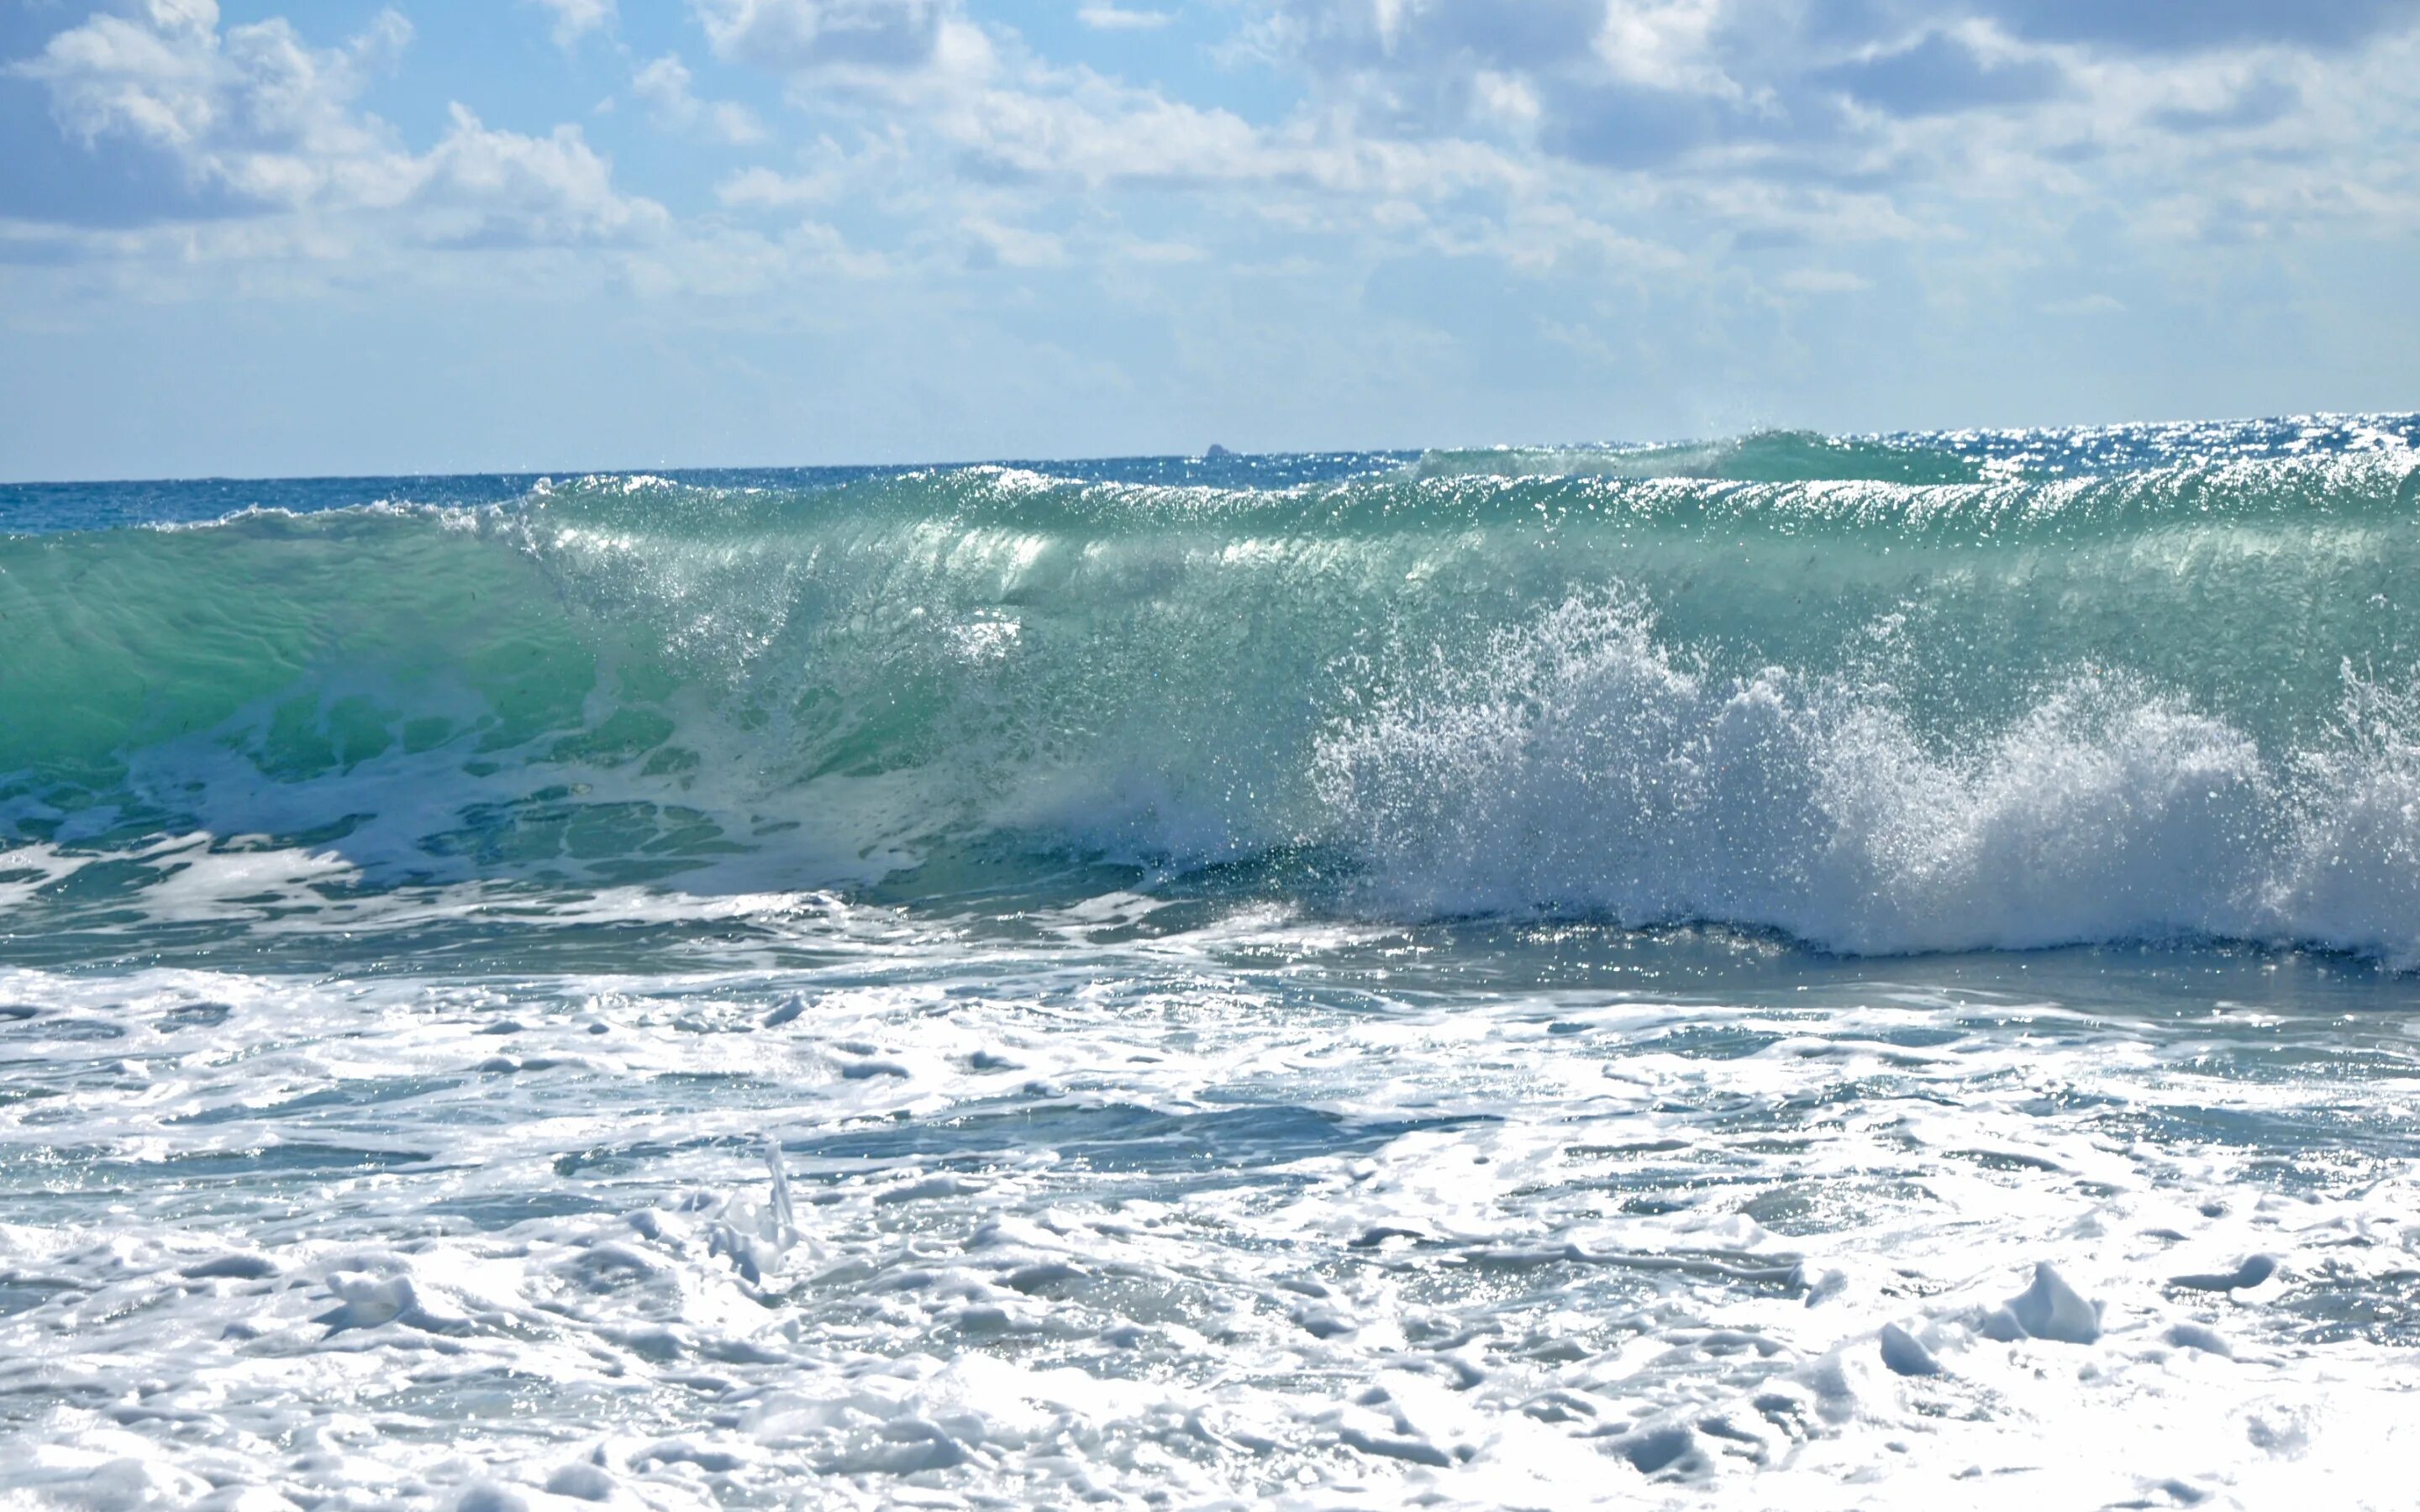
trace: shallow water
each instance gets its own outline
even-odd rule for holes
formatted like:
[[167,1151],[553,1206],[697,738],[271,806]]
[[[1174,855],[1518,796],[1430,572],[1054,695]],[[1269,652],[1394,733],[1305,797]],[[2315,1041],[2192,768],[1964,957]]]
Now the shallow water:
[[[2393,1504],[2376,1471],[2408,1428],[2420,1306],[2411,984],[2361,964],[2295,956],[2126,949],[1856,963],[1738,937],[1488,927],[1343,928],[1252,909],[1160,934],[1146,899],[1112,897],[1030,918],[1013,939],[813,899],[763,902],[757,926],[819,964],[611,974],[305,979],[184,969],[7,975],[1,1411],[20,1485],[122,1504],[271,1489],[301,1504],[365,1504],[509,1487],[651,1503],[1298,1504],[1582,1505],[1627,1481],[1646,1504]],[[1992,1315],[2047,1264],[2100,1310],[2094,1342],[1989,1338]],[[1886,1365],[1882,1330],[1903,1329],[1938,1373],[1901,1376]]]
[[[828,636],[841,571],[902,535],[768,547],[756,518],[654,578],[566,572],[508,623],[556,651],[542,679],[481,662],[467,621],[413,638],[268,594],[192,652],[203,681],[47,713],[61,662],[0,670],[13,776],[0,851],[0,1493],[84,1505],[1543,1506],[2399,1506],[2420,1355],[2420,994],[2400,687],[2401,603],[2316,619],[2378,697],[2340,726],[2337,692],[2234,684],[2310,646],[2193,647],[2236,617],[2197,573],[2278,548],[2181,559],[2105,520],[1930,611],[1959,635],[1897,652],[1898,684],[1839,649],[1864,621],[1753,630],[1746,595],[1642,622],[1564,583],[1494,604],[1427,671],[1344,676],[1326,631],[1244,640],[1285,666],[1234,665],[1223,711],[1205,670],[1171,656],[1155,692],[1045,584],[989,579],[1022,628],[937,662],[869,623]],[[375,551],[508,569],[529,538],[359,513],[155,536],[51,535],[50,581],[117,584],[32,600],[88,676],[103,644],[151,657],[153,543],[198,536],[271,585]],[[2192,625],[2133,634],[2111,598],[2085,628],[2143,654],[2102,676],[2091,717],[2041,714],[2083,674],[1982,689],[1945,713],[1916,684],[1956,689],[1987,631],[2051,643],[2087,584],[2122,559]],[[2400,582],[2402,464],[2361,455],[2378,426],[2337,425],[2304,545],[2335,564],[2277,566],[2268,583]],[[2255,466],[2313,427],[2204,435],[1940,439],[1959,467],[2164,472],[2179,446]],[[664,683],[597,627],[607,580],[721,655],[764,636],[724,682]],[[1194,545],[1122,566],[1122,624],[1176,621],[1258,569],[1232,532],[1221,578]],[[1373,484],[1403,509],[1450,513],[1481,463],[1527,477],[1544,461],[1456,454]],[[1859,497],[1899,512],[1833,549],[1842,581],[1907,548],[1908,509],[1943,503],[1929,477]],[[1721,618],[1759,654],[1795,644],[1797,672],[1733,683],[1681,622]],[[1645,486],[1836,461],[1803,438],[1768,454],[1692,451]],[[1466,520],[1410,553],[1448,566],[1520,543]],[[788,627],[680,619],[737,582]],[[1323,656],[1329,704],[1277,715],[1268,688]],[[967,583],[963,542],[886,584]],[[998,730],[1041,707],[1063,722],[1020,745]],[[1739,740],[1741,707],[1805,712]],[[1552,454],[1567,479],[1634,453]]]

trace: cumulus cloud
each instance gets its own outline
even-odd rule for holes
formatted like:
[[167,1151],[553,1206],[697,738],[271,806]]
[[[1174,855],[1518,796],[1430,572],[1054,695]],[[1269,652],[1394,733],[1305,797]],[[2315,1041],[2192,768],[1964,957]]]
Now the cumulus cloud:
[[[1832,242],[2006,248],[2040,242],[2090,215],[2149,239],[2280,238],[2301,224],[2408,225],[2420,197],[2410,68],[2420,54],[2411,6],[2321,0],[2298,9],[2226,0],[2196,8],[2101,7],[2054,0],[1240,0],[1187,13],[1233,23],[1223,63],[1260,71],[1245,107],[1203,87],[1118,76],[1126,50],[1094,41],[1092,64],[1047,55],[979,0],[686,0],[696,40],[682,54],[632,57],[626,100],[664,129],[729,147],[814,144],[713,180],[697,235],[791,219],[807,207],[939,262],[1036,269],[1173,231],[1188,245],[1264,228],[1373,261],[1416,250],[1538,270],[1577,260],[1684,270],[1691,242],[1742,256]],[[449,246],[683,243],[670,211],[618,188],[609,160],[578,127],[518,134],[457,107],[433,146],[410,147],[361,104],[367,83],[411,40],[410,23],[388,11],[349,41],[316,45],[285,20],[224,25],[212,0],[126,0],[52,37],[14,71],[38,85],[65,138],[116,168],[135,158],[179,187],[176,215],[306,218],[315,229]],[[612,0],[533,0],[569,43],[615,23]],[[1073,0],[1074,19],[1095,33],[1163,24],[1169,10]],[[778,80],[785,103],[761,115],[735,101],[727,68]],[[1851,271],[1760,274],[1792,293],[1855,292]],[[2316,157],[2347,171],[2310,176]]]
[[2210,98],[2160,106],[2150,112],[2151,122],[2168,131],[2184,134],[2254,131],[2287,117],[2304,105],[2305,97],[2300,87],[2288,81],[2272,77],[2256,77],[2238,85],[2228,81],[2217,81],[2213,89],[2194,91]]
[[[1538,0],[1525,6],[1505,6],[1491,0],[1284,0],[1274,15],[1274,35],[1323,67],[1334,69],[1417,69],[1450,65],[1542,70],[1590,54],[1613,19],[1604,0]],[[1625,10],[1623,19],[1652,34],[1657,16],[1682,8],[1668,7],[1637,14]]]
[[431,153],[411,161],[411,188],[403,206],[426,212],[415,229],[431,239],[460,245],[562,244],[623,241],[664,230],[670,218],[659,205],[615,192],[609,163],[590,147],[579,127],[564,124],[543,138],[489,129],[467,108],[457,103],[450,110],[451,127]]
[[397,12],[384,10],[363,33],[336,48],[314,48],[283,18],[222,28],[215,0],[148,0],[129,14],[100,13],[52,37],[40,52],[13,69],[44,88],[61,131],[87,147],[131,144],[169,165],[192,193],[225,214],[307,221],[314,238],[350,230],[385,239],[466,245],[567,243],[623,240],[660,229],[669,218],[659,205],[615,192],[609,166],[572,125],[540,138],[489,128],[458,104],[440,141],[425,153],[408,151],[389,124],[356,108],[369,77],[409,45],[412,30]]
[[[1174,193],[1200,211],[1396,254],[1415,248],[1537,269],[1581,257],[1672,270],[1672,242],[1714,234],[1739,255],[1764,246],[1931,241],[1943,247],[2000,241],[1985,224],[2004,216],[2037,239],[2083,215],[2116,216],[2139,235],[2208,239],[2212,226],[2357,215],[2352,191],[2324,196],[2290,185],[2295,156],[2336,149],[2381,159],[2362,188],[2375,209],[2411,199],[2412,170],[2392,166],[2391,143],[2412,137],[2412,110],[2359,119],[2323,110],[2306,77],[2335,39],[2395,24],[2381,7],[2343,6],[2332,21],[2268,22],[2226,1],[2196,45],[2033,0],[1238,0],[1244,24],[1223,54],[1230,67],[1269,69],[1299,89],[1290,112],[1231,110],[1221,100],[1046,58],[971,0],[690,0],[714,57],[785,80],[793,113],[858,145],[805,177],[761,169],[724,179],[717,198],[733,212],[772,214],[845,196],[892,196],[903,172],[919,184],[912,212],[954,224],[1029,224],[1055,196],[1060,218],[1111,215],[1107,191]],[[2193,142],[2226,142],[2240,157],[2249,137],[2267,156],[2226,177],[2195,167]],[[1088,23],[1114,30],[1128,13],[1103,0]],[[2391,72],[2376,44],[2360,54],[2370,81]],[[1776,275],[1780,288],[1812,294],[1807,278]]]
[[1063,239],[1055,234],[1005,224],[982,216],[969,216],[962,226],[971,239],[969,263],[976,267],[998,266],[1027,270],[1061,267],[1069,260]]
[[1902,116],[1943,115],[1991,107],[2033,103],[2047,99],[2060,90],[2065,77],[2055,65],[2037,57],[2008,59],[1986,56],[1963,37],[1932,31],[1911,44],[1830,67],[1814,75],[1819,82],[1839,86],[1863,102]]
[[751,110],[735,102],[702,100],[693,90],[693,74],[675,54],[643,63],[632,74],[631,93],[648,105],[659,124],[733,146],[749,146],[765,140],[767,133]]
[[[1406,140],[1487,140],[1625,176],[1659,202],[1741,203],[1749,179],[1816,196],[1864,184],[1901,204],[2036,193],[2048,205],[2078,201],[2098,184],[2115,201],[2134,197],[2118,180],[2155,177],[2178,168],[2172,138],[2257,131],[2306,153],[2325,143],[2363,157],[2414,131],[2411,90],[2379,92],[2390,52],[2412,50],[2420,10],[2386,0],[2320,0],[2298,8],[2239,0],[2188,6],[2111,5],[2090,0],[1543,0],[1513,7],[1484,0],[1264,0],[1251,39],[1254,55],[1296,74],[1359,134]],[[2296,84],[2298,72],[2330,73],[2349,95],[2388,108],[2359,127]],[[2237,186],[2208,181],[2186,193],[2232,192]]]
[[[484,29],[468,11],[394,0],[427,35],[377,7],[165,0],[0,0],[0,252],[18,330],[141,308],[116,296],[325,289],[441,310],[462,290],[591,301],[572,330],[618,327],[632,295],[686,301],[667,321],[735,372],[779,349],[768,331],[824,332],[830,393],[848,397],[865,349],[996,395],[1060,362],[1097,364],[1105,392],[1161,393],[1181,416],[1223,383],[1242,413],[1280,408],[1376,437],[1677,427],[1807,400],[1833,418],[1913,423],[1927,406],[2068,404],[2076,374],[2163,408],[2216,371],[2269,371],[2253,339],[2335,340],[2333,372],[2393,376],[2410,365],[2394,339],[2404,255],[2420,224],[2420,11],[2408,0],[2089,5],[2081,0],[694,0],[617,13],[606,0],[523,0],[504,8],[541,79],[473,65]],[[2088,359],[2151,347],[2189,353],[2185,386],[2133,393],[2130,370]],[[615,108],[552,128],[535,100],[593,98],[597,68],[614,69]],[[987,366],[956,343],[998,334]]]
[[1174,18],[1166,11],[1126,8],[1111,4],[1087,4],[1078,8],[1078,19],[1084,26],[1102,31],[1133,31],[1153,30],[1168,26]]
[[841,179],[836,174],[787,176],[767,167],[754,166],[731,175],[715,187],[717,199],[727,208],[780,210],[829,201],[840,191]]
[[549,11],[552,17],[552,37],[557,45],[566,49],[573,48],[584,36],[613,25],[617,16],[615,0],[526,0]]
[[41,52],[12,69],[46,86],[54,116],[65,132],[88,145],[112,137],[132,140],[173,156],[193,183],[221,185],[244,198],[290,203],[342,185],[372,193],[389,146],[383,129],[349,108],[369,71],[390,60],[411,39],[411,25],[395,10],[382,11],[367,30],[340,49],[313,49],[282,18],[231,28],[221,35],[214,0],[151,0],[132,16],[101,13],[51,38]]
[[[793,101],[809,110],[852,112],[876,131],[921,139],[962,176],[983,184],[1047,183],[1183,189],[1256,183],[1359,193],[1443,195],[1520,176],[1498,151],[1484,143],[1372,138],[1341,117],[1304,115],[1279,125],[1258,125],[1225,108],[1193,103],[1156,87],[1129,85],[1085,67],[1057,67],[1032,55],[1011,35],[1003,47],[953,6],[901,0],[854,0],[854,24],[872,28],[878,11],[898,35],[928,39],[930,47],[883,49],[880,73],[870,72],[863,50],[827,53],[823,39],[841,7],[814,0],[695,0],[718,55],[757,66],[793,82]],[[771,180],[751,177],[727,186],[725,203],[772,204]]]
[[948,8],[943,0],[691,0],[717,58],[784,73],[831,69],[887,70],[915,69],[931,61],[939,50]]

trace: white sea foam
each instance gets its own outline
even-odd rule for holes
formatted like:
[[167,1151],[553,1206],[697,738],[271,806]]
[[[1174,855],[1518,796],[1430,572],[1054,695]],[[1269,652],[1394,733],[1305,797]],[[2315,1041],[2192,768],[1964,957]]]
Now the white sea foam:
[[1815,944],[1859,953],[2034,948],[2079,941],[2205,936],[2315,942],[2412,962],[2420,952],[2420,727],[2412,700],[2347,673],[2347,713],[2331,742],[2276,762],[2238,728],[2119,673],[2077,672],[2012,721],[1961,746],[1919,737],[1886,686],[1806,678],[1779,669],[1728,682],[1683,667],[1655,637],[1652,615],[1621,600],[1577,598],[1493,641],[1483,656],[1328,732],[1316,758],[1321,797],[1368,864],[1368,892],[1385,905],[1430,914],[1578,915],[1638,925],[1708,919],[1778,929]]
[[2319,967],[2181,959],[2171,981],[2084,958],[2000,959],[1928,970],[1929,987],[1767,961],[1753,945],[1664,948],[1661,991],[1560,980],[1614,941],[1305,929],[1264,914],[1136,938],[1162,905],[1128,895],[1047,917],[1031,946],[827,914],[828,966],[630,978],[293,980],[217,973],[0,976],[9,1101],[1,1106],[0,1486],[76,1504],[348,1503],[691,1505],[794,1497],[820,1505],[1047,1504],[1584,1506],[1612,1494],[1659,1504],[1814,1506],[2396,1504],[2388,1465],[2412,1436],[2397,1382],[2410,1337],[2412,1041],[2379,1008],[2400,993],[2384,979],[2331,1000]]

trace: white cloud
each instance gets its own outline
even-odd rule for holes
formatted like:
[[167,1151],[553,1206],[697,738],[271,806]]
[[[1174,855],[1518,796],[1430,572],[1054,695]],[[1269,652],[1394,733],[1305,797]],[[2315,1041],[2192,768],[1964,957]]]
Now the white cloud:
[[1173,16],[1166,11],[1125,8],[1113,4],[1086,4],[1078,10],[1078,18],[1082,24],[1093,29],[1108,31],[1139,31],[1163,28],[1173,21]]
[[714,190],[719,202],[735,208],[783,209],[827,202],[841,191],[841,179],[834,174],[786,176],[768,168],[758,166],[745,169],[723,179]]
[[1518,75],[1481,69],[1474,73],[1471,80],[1474,109],[1481,116],[1522,127],[1533,127],[1543,113],[1535,86]]
[[970,216],[961,224],[964,230],[973,239],[982,255],[977,260],[1019,269],[1035,269],[1063,266],[1068,260],[1063,240],[1054,234],[1003,224],[982,216]]
[[653,201],[619,194],[612,185],[610,165],[588,146],[579,127],[564,124],[543,138],[486,128],[471,111],[458,103],[451,107],[451,129],[433,151],[413,162],[417,177],[408,205],[427,213],[418,229],[432,239],[457,243],[551,244],[626,241],[661,232],[670,225],[670,216]]
[[1056,90],[995,85],[953,91],[935,101],[931,124],[986,173],[1024,176],[1066,176],[1094,184],[1119,181],[1202,182],[1264,176],[1263,141],[1250,124],[1228,111],[1205,109],[1091,77]]
[[829,135],[798,151],[796,171],[784,172],[760,163],[729,174],[714,186],[717,202],[731,209],[780,211],[832,202],[851,193],[862,194],[869,184],[888,177],[894,181],[913,169],[896,140],[867,143],[853,152]]
[[552,38],[559,47],[570,49],[588,34],[611,26],[617,19],[615,0],[527,0],[552,13]]
[[828,69],[882,71],[920,68],[934,58],[950,8],[944,0],[690,0],[718,58],[784,73]]
[[2071,299],[2045,302],[2038,306],[2040,313],[2054,316],[2081,316],[2125,313],[2126,307],[2123,302],[2109,295],[2097,293]]
[[676,54],[668,54],[644,64],[633,72],[631,92],[649,106],[653,116],[660,125],[734,146],[748,146],[763,141],[768,133],[751,111],[737,102],[702,100],[693,91],[693,75]]
[[15,70],[44,85],[60,127],[86,144],[117,138],[164,155],[194,193],[214,195],[217,206],[286,220],[276,231],[289,245],[320,249],[352,241],[442,244],[547,244],[626,240],[660,231],[669,222],[661,206],[614,191],[608,163],[572,125],[540,137],[489,129],[461,105],[453,106],[446,133],[426,154],[408,151],[388,123],[355,108],[371,72],[389,62],[411,39],[410,24],[390,9],[343,47],[314,49],[282,18],[221,29],[214,0],[151,0],[132,17],[101,13],[60,33]]
[[137,18],[102,13],[53,37],[42,52],[13,69],[46,85],[54,116],[63,130],[88,144],[112,136],[132,139],[177,157],[195,185],[209,184],[265,201],[306,197],[335,180],[372,169],[388,147],[384,128],[349,109],[368,71],[386,63],[411,40],[411,26],[395,10],[382,11],[366,31],[340,49],[310,49],[282,18],[220,31],[214,0],[152,0]]
[[[848,8],[863,26],[875,10],[889,16],[897,33],[930,37],[922,52],[899,51],[884,72],[834,63],[824,49],[825,32],[841,8],[825,0],[694,0],[720,58],[759,66],[793,81],[795,103],[812,111],[855,112],[872,130],[920,139],[977,180],[1060,180],[1085,186],[1282,184],[1336,192],[1435,196],[1522,177],[1498,152],[1486,144],[1367,137],[1343,118],[1304,115],[1280,127],[1261,127],[1228,110],[1193,104],[1157,89],[1125,85],[1082,67],[1055,67],[1031,55],[1012,35],[1000,41],[949,8],[918,0],[857,0]],[[752,178],[733,188],[748,202],[770,204],[768,181]]]
[[[61,127],[76,140],[138,144],[255,221],[242,245],[285,234],[294,244],[593,245],[643,249],[668,286],[682,256],[700,261],[699,287],[869,264],[947,277],[970,247],[1001,266],[1147,265],[1146,244],[1204,250],[1225,269],[1248,255],[1344,274],[1415,252],[1494,260],[1535,277],[1580,267],[1704,285],[1728,259],[1778,250],[1748,281],[1778,295],[1891,288],[1893,244],[1924,243],[1934,264],[2010,280],[2085,224],[2148,244],[2281,243],[2314,227],[2420,227],[2420,154],[2410,86],[2420,38],[2385,32],[2356,52],[2312,53],[2284,35],[2193,50],[2146,49],[1893,0],[1819,9],[1807,0],[1234,0],[1216,13],[1248,15],[1251,59],[1296,91],[1290,108],[1251,110],[1041,56],[1011,27],[972,19],[973,0],[686,0],[704,46],[631,62],[625,101],[673,131],[736,147],[802,135],[820,144],[711,183],[717,213],[685,229],[662,207],[617,189],[611,162],[576,127],[523,135],[458,109],[436,144],[416,151],[360,105],[367,84],[411,35],[393,11],[343,46],[314,47],[285,20],[225,26],[211,0],[126,0],[61,34],[15,71],[42,83]],[[778,119],[715,96],[718,65],[763,69],[788,91]],[[1076,20],[1110,31],[1169,21],[1162,0],[1073,0]],[[611,0],[534,0],[574,39],[614,23]],[[885,253],[839,239],[816,251],[770,226],[817,208]],[[2043,86],[1969,111],[1954,85],[1977,70]],[[237,247],[222,207],[199,245]]]
[[1261,0],[1249,54],[1295,74],[1337,120],[1335,139],[1497,143],[1512,162],[1563,177],[1553,158],[1603,171],[1557,187],[1575,204],[1627,193],[1739,229],[1854,241],[1884,234],[2040,239],[2096,212],[2170,239],[2276,235],[2293,224],[2408,225],[2420,177],[2420,102],[2407,83],[2420,54],[2420,14],[2406,6],[2349,0],[2324,23],[2291,8],[2226,8],[2197,22],[2193,8],[2093,9],[2051,0],[1969,0],[1953,9],[1893,0],[1817,6],[1788,0]]
[[1421,244],[1450,255],[1489,257],[1524,272],[1539,274],[1572,266],[1668,274],[1685,272],[1689,260],[1670,248],[1561,203],[1535,196],[1508,206],[1500,215],[1461,218],[1423,229]]
[[1654,88],[1730,96],[1744,92],[1717,54],[1716,35],[1728,12],[1740,8],[1722,0],[1612,0],[1605,8],[1605,22],[1595,40],[1595,54],[1613,79]]
[[1524,180],[1526,172],[1490,144],[1455,139],[1410,140],[1362,133],[1338,116],[1303,116],[1278,128],[1258,127],[1231,111],[1201,107],[1081,70],[1029,71],[1024,76],[984,85],[956,85],[932,100],[928,123],[979,173],[1011,177],[1063,178],[1095,187],[1125,184],[1185,188],[1257,184],[1350,195],[1441,197],[1476,188],[1501,188]]

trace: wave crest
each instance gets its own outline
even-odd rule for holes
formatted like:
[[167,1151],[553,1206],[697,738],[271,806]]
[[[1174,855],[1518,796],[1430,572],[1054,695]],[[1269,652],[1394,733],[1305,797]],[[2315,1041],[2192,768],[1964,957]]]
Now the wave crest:
[[1493,640],[1477,663],[1447,671],[1434,687],[1339,725],[1319,745],[1319,789],[1367,865],[1362,885],[1388,907],[1430,914],[1578,914],[1637,926],[1708,919],[1773,929],[1854,953],[2036,947],[2088,940],[2195,933],[2261,937],[2286,932],[2279,867],[2309,846],[2272,831],[2279,780],[2250,736],[2121,675],[2078,673],[1999,732],[1944,742],[1922,738],[1888,689],[1772,670],[1728,680],[1678,665],[1640,605],[1575,599]]
[[[2391,670],[2420,664],[2413,457],[2383,448],[2354,455],[2220,460],[2111,477],[1955,484],[1386,476],[1267,491],[1075,480],[994,468],[883,476],[814,490],[581,479],[499,508],[246,514],[212,527],[0,540],[0,609],[16,639],[0,668],[0,845],[126,856],[129,884],[192,861],[191,835],[236,855],[269,840],[337,858],[312,889],[494,883],[542,888],[672,886],[730,894],[861,885],[921,902],[1087,860],[1165,872],[1247,861],[1254,886],[1397,918],[1479,914],[1742,924],[1850,951],[1932,950],[2191,933],[2323,944],[2420,962],[2420,713]],[[101,867],[72,883],[0,878],[24,910],[116,907]]]

